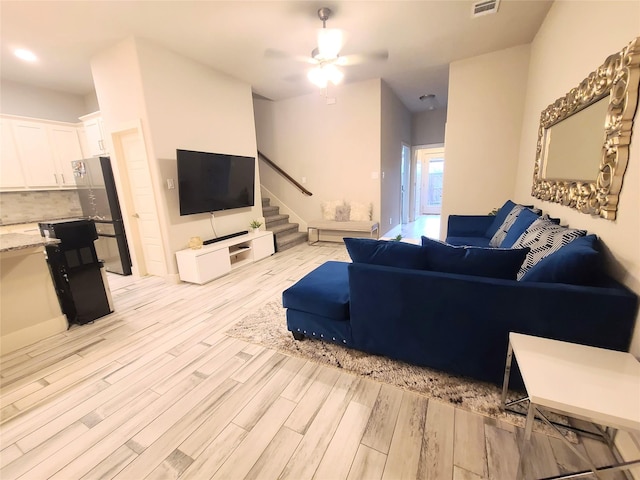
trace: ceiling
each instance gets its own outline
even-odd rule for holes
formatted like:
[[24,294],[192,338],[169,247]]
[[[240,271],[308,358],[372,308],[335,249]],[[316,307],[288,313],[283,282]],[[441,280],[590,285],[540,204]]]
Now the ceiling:
[[[326,27],[344,29],[346,38],[341,54],[369,52],[386,49],[389,53],[389,60],[344,67],[346,83],[381,77],[413,113],[427,108],[419,99],[421,95],[434,93],[441,108],[447,104],[449,62],[531,42],[550,7],[552,0],[501,0],[497,14],[472,17],[472,1],[461,0],[413,1],[392,0],[382,1],[205,1],[97,1],[58,1],[2,0],[0,4],[1,78],[8,80],[85,96],[94,90],[90,66],[92,56],[129,36],[144,38],[250,84],[255,94],[275,100],[306,94],[318,90],[305,77],[309,66],[291,59],[266,58],[265,50],[269,48],[307,57],[316,45],[316,30],[322,26],[316,11],[321,7],[330,7],[334,12]],[[18,60],[11,52],[18,47],[29,48],[40,58],[37,63],[29,64]]]

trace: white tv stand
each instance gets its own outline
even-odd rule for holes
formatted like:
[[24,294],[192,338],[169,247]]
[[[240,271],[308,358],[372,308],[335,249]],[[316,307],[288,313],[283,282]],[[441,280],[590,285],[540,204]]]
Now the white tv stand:
[[228,273],[233,269],[246,265],[267,257],[274,253],[274,244],[273,233],[269,231],[257,231],[206,245],[199,249],[187,249],[176,252],[176,256],[180,279],[184,281],[199,284],[203,284]]

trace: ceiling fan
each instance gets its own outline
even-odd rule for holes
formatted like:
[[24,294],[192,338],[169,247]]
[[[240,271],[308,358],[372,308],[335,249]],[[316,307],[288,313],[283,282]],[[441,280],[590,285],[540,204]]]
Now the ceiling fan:
[[335,85],[342,81],[344,74],[339,67],[355,65],[370,61],[379,61],[388,59],[388,51],[385,50],[361,54],[340,55],[340,51],[343,45],[343,32],[339,29],[327,28],[326,23],[332,13],[331,9],[324,7],[317,10],[318,17],[322,22],[322,28],[318,30],[317,47],[313,49],[310,56],[291,55],[277,50],[267,49],[265,56],[272,58],[291,58],[314,66],[307,74],[309,81],[321,88],[325,88],[329,82]]

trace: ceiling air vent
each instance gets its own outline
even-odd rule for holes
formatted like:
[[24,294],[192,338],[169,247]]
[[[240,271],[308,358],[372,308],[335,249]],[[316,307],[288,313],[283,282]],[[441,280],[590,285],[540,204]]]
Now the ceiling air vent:
[[490,14],[496,13],[498,10],[500,0],[483,0],[485,1],[480,1],[473,4],[472,12],[472,16],[475,17]]

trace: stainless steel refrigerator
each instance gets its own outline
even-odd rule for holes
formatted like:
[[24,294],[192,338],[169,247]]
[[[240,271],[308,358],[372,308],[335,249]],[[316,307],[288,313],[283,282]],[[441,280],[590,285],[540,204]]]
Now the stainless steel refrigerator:
[[95,244],[97,255],[103,262],[107,271],[123,275],[131,275],[131,262],[114,178],[109,157],[95,157],[72,162],[73,171],[84,216],[95,221],[98,238]]

